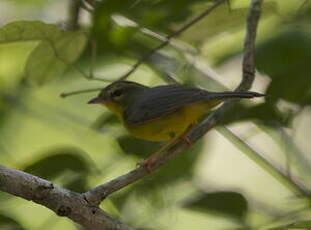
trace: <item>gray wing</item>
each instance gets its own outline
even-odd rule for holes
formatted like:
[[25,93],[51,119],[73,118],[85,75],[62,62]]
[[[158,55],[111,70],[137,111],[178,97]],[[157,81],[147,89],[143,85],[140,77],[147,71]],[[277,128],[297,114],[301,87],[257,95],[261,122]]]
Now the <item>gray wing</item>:
[[191,103],[200,101],[207,100],[209,95],[212,95],[208,92],[197,88],[190,88],[185,86],[179,85],[168,85],[164,86],[160,86],[152,88],[148,90],[137,100],[130,107],[126,109],[124,114],[125,120],[128,124],[136,124],[143,123],[147,121],[152,120],[176,111],[185,105]]

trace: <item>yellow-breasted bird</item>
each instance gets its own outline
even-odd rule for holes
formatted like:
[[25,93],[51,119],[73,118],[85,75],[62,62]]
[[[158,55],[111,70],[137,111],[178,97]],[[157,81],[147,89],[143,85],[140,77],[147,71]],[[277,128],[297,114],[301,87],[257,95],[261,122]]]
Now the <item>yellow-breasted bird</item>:
[[180,137],[186,140],[185,135],[188,129],[198,121],[200,117],[208,112],[214,107],[227,99],[238,98],[251,98],[265,96],[256,92],[212,92],[201,89],[177,84],[175,85],[165,85],[154,87],[148,87],[134,82],[126,81],[116,81],[103,89],[98,96],[90,100],[88,104],[102,104],[109,108],[112,112],[116,114],[130,133],[139,138],[151,141],[158,142],[169,141],[167,145],[140,164],[149,170],[154,160],[156,155],[169,145],[173,143]]

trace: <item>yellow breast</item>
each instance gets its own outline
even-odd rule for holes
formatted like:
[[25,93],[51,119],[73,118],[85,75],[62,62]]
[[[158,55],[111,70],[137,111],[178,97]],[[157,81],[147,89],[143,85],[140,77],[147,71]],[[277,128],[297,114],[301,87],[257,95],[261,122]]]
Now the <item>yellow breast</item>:
[[187,105],[175,112],[147,122],[137,125],[129,125],[125,124],[126,128],[135,136],[147,140],[157,142],[168,141],[175,137],[183,134],[187,130],[189,126],[195,124],[203,114],[204,114],[209,110],[207,104],[203,102],[198,102],[200,103],[195,103]]
[[222,101],[213,101],[211,102],[199,102],[186,105],[174,112],[152,120],[136,125],[130,125],[125,122],[122,116],[124,111],[122,107],[114,103],[105,103],[105,107],[106,106],[120,118],[124,125],[131,134],[139,138],[151,141],[158,142],[168,141],[175,137],[183,134],[187,130],[189,126],[195,124],[199,120],[201,116],[209,111],[213,107],[220,103]]

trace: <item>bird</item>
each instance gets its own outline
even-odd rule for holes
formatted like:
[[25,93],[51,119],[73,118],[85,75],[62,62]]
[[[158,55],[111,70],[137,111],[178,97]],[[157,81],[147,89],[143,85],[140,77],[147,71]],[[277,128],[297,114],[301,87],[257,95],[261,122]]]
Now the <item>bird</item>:
[[260,93],[248,91],[244,92],[213,92],[195,87],[190,87],[180,84],[162,85],[153,87],[149,87],[132,81],[119,80],[110,84],[101,90],[99,94],[88,102],[90,104],[100,104],[105,106],[117,116],[130,134],[141,139],[156,142],[168,142],[161,149],[139,164],[150,171],[158,155],[165,149],[173,144],[180,138],[185,141],[190,145],[193,143],[187,138],[187,131],[199,121],[202,116],[227,99],[261,97],[266,95]]

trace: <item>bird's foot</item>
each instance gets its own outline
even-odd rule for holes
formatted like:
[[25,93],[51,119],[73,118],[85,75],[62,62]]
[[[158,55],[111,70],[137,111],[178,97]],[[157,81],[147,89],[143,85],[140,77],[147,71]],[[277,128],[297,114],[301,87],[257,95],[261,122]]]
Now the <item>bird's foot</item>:
[[149,172],[147,173],[152,173],[153,169],[155,165],[156,159],[157,161],[157,156],[155,155],[156,156],[151,156],[145,160],[141,162],[139,162],[136,164],[138,167],[142,167],[146,169]]
[[188,138],[187,133],[186,133],[182,135],[181,134],[180,139],[185,142],[188,146],[192,146],[193,144],[193,142]]

